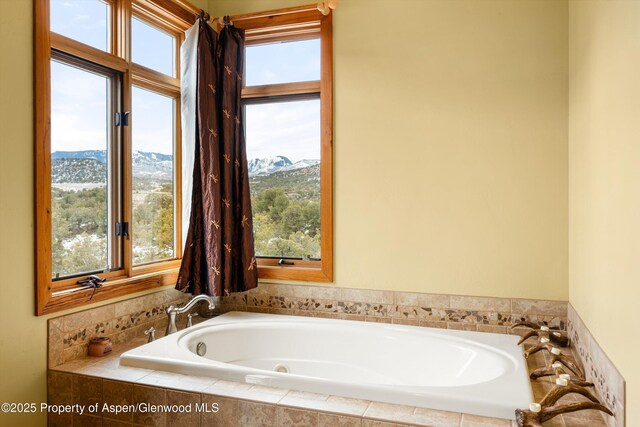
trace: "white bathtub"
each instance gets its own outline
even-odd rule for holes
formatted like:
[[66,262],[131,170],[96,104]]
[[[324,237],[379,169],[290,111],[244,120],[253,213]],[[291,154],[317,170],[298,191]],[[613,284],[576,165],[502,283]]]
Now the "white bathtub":
[[[122,354],[120,363],[124,365],[194,375],[209,376],[222,379],[334,395],[503,418],[514,419],[514,409],[527,407],[533,400],[525,361],[516,336],[353,321],[238,312],[231,312]],[[196,347],[201,341],[206,345],[206,353],[203,358],[196,354]]]

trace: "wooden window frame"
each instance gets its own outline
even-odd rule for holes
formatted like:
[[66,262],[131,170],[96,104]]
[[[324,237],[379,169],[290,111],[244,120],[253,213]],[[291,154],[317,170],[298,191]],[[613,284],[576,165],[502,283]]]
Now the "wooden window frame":
[[263,103],[283,101],[283,97],[305,99],[320,97],[321,154],[320,173],[320,187],[321,257],[320,261],[310,260],[295,260],[295,265],[278,265],[278,258],[257,258],[259,279],[292,280],[318,282],[333,282],[333,185],[332,180],[333,122],[332,81],[333,75],[332,54],[332,14],[322,15],[317,8],[316,4],[304,6],[236,16],[230,18],[235,27],[245,29],[246,46],[271,42],[303,40],[313,38],[321,38],[321,64],[320,81],[311,81],[243,87],[242,94],[243,104],[255,102]]
[[[170,0],[103,0],[111,5],[110,52],[106,52],[50,31],[50,11],[49,0],[36,0],[34,4],[34,109],[35,229],[36,316],[46,314],[175,283],[181,256],[181,177],[180,82],[178,78],[171,77],[131,62],[131,17],[134,16],[176,37],[175,54],[176,75],[180,76],[179,51],[185,32],[195,21],[195,15]],[[90,300],[92,289],[79,288],[77,283],[84,275],[52,281],[51,190],[51,95],[50,62],[53,52],[70,56],[85,63],[90,63],[120,74],[122,111],[131,111],[131,87],[136,86],[174,98],[175,107],[174,186],[175,259],[133,266],[132,238],[122,240],[122,269],[100,274],[108,280],[98,289]],[[123,221],[132,224],[132,161],[122,161],[119,187]],[[122,129],[120,148],[122,159],[132,159],[131,125]]]

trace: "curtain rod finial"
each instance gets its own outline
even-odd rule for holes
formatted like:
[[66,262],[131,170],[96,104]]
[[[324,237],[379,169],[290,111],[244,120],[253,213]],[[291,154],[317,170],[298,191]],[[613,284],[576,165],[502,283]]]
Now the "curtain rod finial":
[[210,16],[208,13],[201,9],[197,16],[202,19],[206,22],[208,22],[210,18]]
[[337,0],[333,0],[331,1],[321,2],[317,4],[317,8],[324,16],[328,15],[331,11],[337,7]]

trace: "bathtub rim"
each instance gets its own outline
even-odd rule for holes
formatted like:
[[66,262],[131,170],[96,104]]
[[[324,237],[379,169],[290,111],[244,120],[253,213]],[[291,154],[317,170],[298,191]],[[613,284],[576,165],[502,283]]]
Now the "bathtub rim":
[[[449,330],[424,327],[334,319],[234,311],[215,317],[199,324],[124,353],[120,357],[120,365],[191,375],[211,377],[224,380],[292,390],[298,390],[344,397],[464,413],[483,416],[514,419],[513,393],[506,393],[489,397],[483,388],[489,384],[495,390],[501,391],[505,389],[505,382],[514,380],[527,387],[522,390],[525,397],[519,396],[518,407],[526,407],[533,399],[526,361],[522,354],[522,346],[516,346],[519,336],[460,330]],[[290,320],[297,322],[336,322],[348,324],[361,323],[373,327],[382,327],[393,330],[428,330],[435,334],[457,337],[474,337],[481,341],[491,341],[490,336],[496,336],[505,341],[511,341],[514,345],[506,350],[507,354],[513,355],[517,367],[510,375],[482,383],[458,387],[446,387],[439,390],[435,387],[425,387],[421,390],[412,390],[407,399],[386,396],[390,393],[406,392],[406,387],[383,385],[374,387],[300,375],[295,379],[299,383],[292,385],[289,381],[294,374],[286,374],[230,364],[202,358],[177,344],[185,337],[213,325],[245,322],[249,320],[260,320],[264,322]],[[477,393],[473,398],[454,392],[460,388]],[[348,385],[351,391],[344,393],[338,392],[333,388],[337,385]],[[177,347],[188,360],[181,359],[174,354]],[[159,359],[158,352],[170,355]],[[428,404],[418,400],[429,398]],[[464,409],[454,408],[458,405],[466,406]],[[306,386],[302,388],[297,388],[301,384]],[[491,406],[492,410],[487,410],[487,406]]]

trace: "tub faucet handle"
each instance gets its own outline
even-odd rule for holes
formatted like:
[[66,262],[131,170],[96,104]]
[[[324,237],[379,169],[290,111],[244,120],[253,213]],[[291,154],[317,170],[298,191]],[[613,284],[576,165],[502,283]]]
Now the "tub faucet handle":
[[186,328],[193,326],[193,322],[192,319],[193,317],[197,317],[199,315],[196,313],[190,313],[187,315],[187,319]]
[[148,330],[144,331],[144,335],[148,335],[148,343],[155,341],[155,329],[152,325]]

